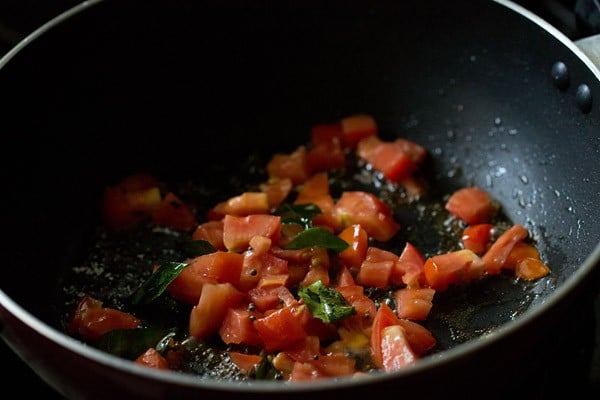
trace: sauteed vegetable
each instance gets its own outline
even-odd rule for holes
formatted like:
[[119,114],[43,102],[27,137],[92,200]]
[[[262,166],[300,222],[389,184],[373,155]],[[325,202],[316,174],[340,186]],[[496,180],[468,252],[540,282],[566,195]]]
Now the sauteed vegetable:
[[[104,272],[103,284],[64,287],[72,295],[73,309],[65,318],[65,331],[97,347],[149,367],[235,379],[272,379],[299,381],[401,369],[436,350],[437,340],[426,324],[439,292],[461,289],[481,280],[510,275],[517,281],[535,280],[550,273],[524,226],[512,223],[503,216],[501,207],[482,187],[465,187],[433,199],[422,171],[430,155],[425,147],[404,138],[386,140],[380,135],[376,121],[370,115],[360,114],[313,126],[309,140],[291,151],[274,154],[265,165],[257,166],[261,180],[245,183],[239,193],[219,199],[206,208],[207,191],[193,195],[193,185],[174,190],[151,174],[136,173],[105,189],[101,203],[104,222],[85,267],[74,268],[75,282],[86,274],[89,282],[98,281],[90,269],[95,266]],[[400,218],[409,211],[421,217],[418,225],[406,225]]]

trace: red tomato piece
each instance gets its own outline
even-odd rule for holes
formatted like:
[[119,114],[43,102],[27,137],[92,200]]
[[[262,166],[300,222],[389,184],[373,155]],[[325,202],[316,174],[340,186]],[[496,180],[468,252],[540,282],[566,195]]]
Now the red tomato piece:
[[303,328],[301,314],[297,311],[295,313],[291,307],[286,306],[255,320],[254,324],[264,344],[265,351],[270,352],[276,350],[280,350],[305,339],[307,335]]
[[240,195],[232,197],[225,201],[219,203],[209,211],[208,218],[211,220],[221,220],[225,215],[246,216],[252,214],[268,214],[270,211],[270,206],[268,196],[266,192],[245,192]]
[[340,122],[343,134],[342,139],[344,146],[351,148],[355,148],[359,141],[367,137],[377,135],[378,133],[378,127],[376,121],[371,115],[365,114],[357,114],[342,118]]
[[528,232],[521,224],[515,224],[503,233],[498,238],[490,247],[482,257],[482,259],[485,265],[485,271],[491,275],[499,274],[514,246],[528,237]]
[[229,351],[228,353],[233,363],[239,368],[242,373],[247,374],[251,373],[254,368],[261,362],[262,358],[260,355],[250,354],[243,353],[235,351]]
[[470,225],[486,223],[491,219],[497,210],[489,194],[481,188],[475,187],[468,187],[457,190],[450,196],[445,205],[447,210],[458,218]]
[[243,293],[239,291],[230,283],[205,283],[202,288],[201,294],[197,305],[192,308],[189,320],[189,334],[200,341],[216,333],[219,329],[226,315],[229,308],[238,306],[244,297]]
[[222,283],[228,282],[236,286],[239,284],[244,258],[242,254],[218,250],[216,252],[199,256],[189,260],[187,269],[191,270],[196,274],[211,280]]
[[113,308],[106,308],[101,301],[86,295],[79,302],[74,313],[69,322],[68,332],[73,335],[77,334],[84,339],[92,341],[96,340],[113,329],[136,329],[141,321],[133,315]]
[[391,308],[385,303],[381,303],[373,320],[371,338],[371,352],[374,363],[379,369],[383,368],[383,353],[382,346],[383,330],[387,327],[394,325],[398,325],[400,322],[397,316],[393,312]]
[[357,283],[364,286],[383,288],[387,287],[389,284],[390,275],[395,263],[394,261],[371,261],[365,260],[361,265],[356,278]]
[[417,166],[412,160],[410,155],[406,154],[403,149],[392,142],[382,142],[374,149],[370,159],[367,159],[372,166],[383,174],[385,178],[392,182],[397,183],[404,178],[408,177],[416,171]]
[[399,318],[403,318],[411,320],[425,320],[427,317],[433,305],[432,301],[435,293],[435,290],[431,288],[403,288],[397,290],[394,295],[396,303],[396,313]]
[[394,285],[399,285],[404,284],[408,287],[412,288],[420,287],[426,284],[425,277],[423,271],[423,267],[425,260],[422,254],[414,245],[409,242],[407,242],[402,252],[395,263],[390,276],[390,283]]
[[547,275],[550,271],[549,267],[545,264],[538,258],[526,257],[519,261],[516,266],[515,270],[515,274],[519,279],[528,280],[532,280],[540,278]]
[[224,219],[224,224],[223,239],[225,247],[230,251],[239,252],[247,249],[251,239],[255,236],[262,236],[270,238],[276,243],[280,237],[281,231],[281,216],[262,214],[256,214],[241,217],[226,215]]
[[339,139],[334,139],[330,142],[325,142],[313,145],[306,153],[306,162],[308,170],[313,173],[333,169],[343,168],[346,164],[346,156]]
[[341,222],[343,227],[347,227],[358,223],[369,235],[378,241],[385,242],[392,238],[399,230],[400,226],[394,218],[391,208],[376,196],[370,193],[359,191],[347,191],[342,193],[340,198],[335,205],[335,212]]
[[154,209],[152,213],[152,220],[157,224],[167,226],[177,230],[186,231],[190,231],[196,228],[198,224],[197,220],[191,208],[180,199],[173,192],[168,192],[162,200],[158,208]]
[[262,345],[261,339],[253,323],[254,319],[262,317],[262,315],[256,311],[249,311],[248,306],[241,306],[229,308],[219,329],[219,335],[225,344],[242,344],[250,346],[258,346]]
[[522,260],[526,258],[540,259],[539,251],[532,245],[519,240],[513,247],[507,257],[502,268],[514,271],[518,263]]
[[348,248],[338,253],[338,257],[344,265],[350,268],[359,268],[362,263],[366,258],[368,245],[368,233],[360,225],[356,224],[348,227],[338,234],[338,236],[349,244]]
[[132,228],[150,219],[151,211],[160,206],[161,200],[161,195],[158,187],[154,187],[132,191],[127,191],[118,185],[114,187],[108,187],[104,190],[101,206],[102,214],[105,222],[108,227],[114,230],[122,230]]
[[149,349],[133,361],[137,363],[144,366],[157,369],[169,370],[170,369],[168,361],[154,348],[149,348]]
[[465,249],[434,256],[427,259],[423,267],[423,271],[428,285],[435,290],[442,291],[447,289],[449,285],[460,284],[483,277],[484,269],[484,263],[482,259],[470,250]]
[[310,173],[306,160],[306,150],[305,146],[300,146],[290,154],[285,154],[279,153],[275,154],[267,164],[266,169],[270,177],[289,178],[295,186],[296,185],[302,183],[309,177]]
[[215,248],[218,250],[226,250],[223,240],[223,220],[216,220],[202,223],[198,225],[192,234],[192,240],[204,240],[208,242]]
[[437,343],[436,339],[429,330],[422,325],[416,322],[401,318],[397,321],[404,329],[412,350],[419,356],[423,355],[434,347]]
[[340,141],[342,140],[343,132],[342,128],[341,123],[337,122],[338,123],[330,123],[318,124],[311,127],[311,143],[314,145],[319,145],[325,143],[330,143],[335,140]]
[[380,346],[381,350],[381,355],[382,369],[385,371],[396,371],[417,361],[418,357],[412,349],[407,338],[406,333],[402,326],[398,325],[393,325],[383,328],[381,334],[381,342]]
[[482,255],[489,247],[492,237],[493,224],[483,223],[468,226],[463,230],[462,240],[463,248],[470,250],[479,255]]
[[292,180],[288,178],[270,177],[267,181],[259,185],[260,190],[267,194],[268,203],[270,208],[275,208],[286,200],[290,193],[293,187]]

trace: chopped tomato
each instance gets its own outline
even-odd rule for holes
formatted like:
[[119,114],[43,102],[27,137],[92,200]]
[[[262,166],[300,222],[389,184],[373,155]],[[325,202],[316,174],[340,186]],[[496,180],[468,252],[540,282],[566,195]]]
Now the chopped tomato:
[[406,333],[403,327],[399,325],[393,325],[383,328],[381,334],[381,353],[382,369],[385,371],[395,371],[414,363],[418,358],[410,346]]
[[307,168],[311,173],[346,167],[346,156],[342,145],[339,139],[335,138],[328,142],[322,142],[314,145],[306,152],[306,160]]
[[242,254],[218,250],[218,251],[196,257],[188,261],[189,266],[185,269],[191,270],[196,274],[211,280],[222,283],[229,282],[235,286],[239,285],[244,257]]
[[385,242],[392,238],[399,231],[400,227],[394,218],[391,208],[376,196],[368,192],[356,191],[345,191],[335,205],[335,211],[341,221],[343,227],[347,227],[358,223],[368,234],[378,241]]
[[485,265],[485,269],[487,273],[492,275],[499,274],[515,244],[527,238],[528,236],[528,232],[521,224],[516,224],[500,235],[483,256],[482,259]]
[[215,220],[221,220],[225,215],[246,216],[252,214],[268,214],[270,211],[270,206],[268,196],[266,192],[245,192],[240,195],[232,197],[225,201],[219,203],[209,211],[208,219]]
[[427,317],[433,305],[432,301],[435,293],[435,290],[431,288],[404,288],[396,290],[394,296],[396,303],[396,313],[399,318],[403,318],[411,320],[425,320]]
[[427,259],[423,267],[424,274],[428,284],[432,288],[436,290],[442,291],[447,289],[449,285],[460,284],[483,277],[484,271],[484,261],[472,251],[464,249],[434,256]]
[[406,242],[405,247],[395,263],[390,276],[390,283],[394,285],[404,284],[408,287],[413,288],[424,286],[426,283],[425,277],[423,271],[423,267],[425,260],[420,251],[410,242]]
[[515,269],[515,274],[518,278],[526,280],[531,280],[538,279],[542,277],[547,275],[550,271],[548,266],[538,258],[526,257],[518,262]]
[[356,279],[359,284],[372,287],[384,288],[388,286],[391,273],[395,263],[394,261],[371,261],[365,260],[361,265]]
[[199,224],[196,228],[192,234],[192,240],[204,240],[209,242],[212,246],[218,250],[226,250],[225,246],[223,242],[223,220],[217,220],[213,221],[209,221]]
[[451,213],[468,224],[471,225],[489,222],[497,210],[488,192],[478,187],[468,187],[457,190],[450,196],[444,207]]
[[134,360],[137,363],[144,366],[157,369],[169,370],[170,369],[168,361],[154,348],[149,348],[148,350]]
[[245,374],[249,374],[256,366],[258,364],[262,361],[262,357],[259,355],[242,353],[237,351],[230,350],[228,353],[233,363],[239,368],[241,372]]
[[336,231],[340,229],[340,223],[339,219],[335,214],[334,200],[329,191],[329,185],[328,174],[324,172],[320,172],[313,175],[302,184],[299,190],[298,195],[293,203],[298,204],[308,204],[312,203],[318,206],[321,211],[321,213],[313,217],[313,224],[316,226],[326,226]]
[[281,217],[273,215],[261,214],[257,214],[240,217],[230,215],[226,215],[224,219],[224,224],[223,239],[225,247],[230,251],[242,251],[246,249],[254,236],[262,236],[267,237],[276,241],[279,239],[281,231]]
[[136,173],[125,176],[118,185],[121,188],[126,192],[133,192],[144,191],[161,185],[154,175],[147,173]]
[[292,180],[288,178],[271,177],[266,181],[259,185],[260,190],[266,193],[270,209],[278,206],[285,201],[291,192],[293,187]]
[[286,306],[255,320],[254,324],[264,344],[264,348],[268,352],[276,350],[280,350],[305,339],[307,335],[303,328],[302,317],[301,313],[288,306]]
[[74,313],[69,322],[68,330],[71,335],[77,334],[84,339],[92,341],[96,340],[108,332],[115,329],[134,329],[138,327],[140,320],[131,314],[112,308],[103,307],[103,302],[87,295],[80,300]]
[[523,241],[518,241],[513,247],[507,257],[504,263],[502,268],[514,271],[518,263],[522,260],[526,258],[533,258],[538,259],[540,258],[539,251],[532,245]]
[[239,305],[244,297],[243,293],[239,291],[231,283],[204,283],[198,303],[191,310],[189,322],[189,334],[200,341],[216,333],[219,329],[226,315],[229,308]]
[[368,245],[368,234],[360,225],[356,224],[348,227],[338,234],[338,236],[349,244],[349,247],[338,254],[338,258],[342,261],[342,263],[350,268],[358,268],[366,258]]
[[419,356],[423,355],[434,347],[437,343],[436,339],[429,330],[419,323],[402,318],[399,318],[398,322],[404,329],[412,350]]
[[300,146],[290,154],[277,153],[273,156],[266,166],[269,177],[289,178],[294,185],[304,182],[310,175],[306,160],[306,150],[305,146]]
[[383,368],[383,351],[382,347],[383,331],[387,327],[399,324],[399,320],[390,307],[385,303],[381,303],[373,320],[371,338],[371,352],[374,363],[379,368]]
[[158,187],[154,187],[146,188],[134,191],[127,191],[119,186],[112,186],[106,188],[103,194],[101,207],[104,220],[107,226],[114,230],[120,230],[133,228],[143,222],[150,220],[150,213],[161,204],[161,195]]
[[468,226],[463,230],[462,240],[463,248],[470,250],[481,256],[489,247],[492,237],[493,225],[488,223],[482,223]]
[[338,122],[334,123],[329,123],[317,124],[311,127],[311,143],[314,145],[326,144],[336,140],[338,141],[342,140],[343,132],[341,123]]
[[250,311],[247,306],[242,305],[235,307],[229,308],[219,328],[219,336],[225,344],[242,344],[250,346],[260,346],[262,343],[261,339],[253,323],[256,318],[262,317],[262,314],[256,311]]
[[371,115],[365,114],[357,114],[342,118],[340,122],[343,134],[342,139],[343,143],[346,147],[355,148],[359,141],[364,138],[378,134],[378,129],[376,121]]
[[197,220],[191,208],[180,199],[172,192],[168,192],[164,197],[158,207],[152,211],[152,220],[157,224],[167,226],[177,230],[190,231],[196,228],[198,224]]

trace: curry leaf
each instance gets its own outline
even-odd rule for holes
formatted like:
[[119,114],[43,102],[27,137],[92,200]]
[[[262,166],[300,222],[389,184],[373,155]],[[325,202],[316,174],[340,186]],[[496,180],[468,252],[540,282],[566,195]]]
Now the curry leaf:
[[217,250],[211,243],[205,240],[192,240],[188,247],[188,252],[191,257],[197,257],[202,255],[216,252]]
[[283,223],[285,224],[290,223],[296,223],[302,226],[306,229],[312,228],[312,219],[314,216],[322,213],[321,209],[316,205],[312,203],[304,204],[295,204],[285,203],[280,205],[275,212],[276,215],[280,215]]
[[132,295],[131,300],[131,304],[147,304],[158,298],[164,291],[167,287],[179,274],[189,264],[177,262],[168,262],[161,265]]
[[286,248],[296,250],[314,246],[320,247],[338,252],[342,251],[349,247],[348,243],[326,229],[319,227],[307,229],[299,233],[291,242],[287,244]]
[[334,322],[354,314],[355,310],[353,306],[349,305],[340,292],[332,288],[328,288],[320,279],[310,285],[299,289],[298,294],[307,306],[315,318],[319,318],[326,323]]
[[111,354],[132,360],[145,352],[149,348],[159,345],[167,338],[175,334],[165,329],[160,329],[152,327],[145,328],[127,329],[113,329],[102,336],[97,343],[98,348]]
[[279,371],[274,367],[271,361],[271,355],[263,355],[260,362],[256,366],[254,372],[254,378],[261,380],[274,380],[279,379],[280,375]]

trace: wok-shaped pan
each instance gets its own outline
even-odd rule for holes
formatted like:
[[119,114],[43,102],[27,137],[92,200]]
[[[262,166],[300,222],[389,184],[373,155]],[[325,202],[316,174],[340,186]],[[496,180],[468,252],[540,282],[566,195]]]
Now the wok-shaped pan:
[[[588,309],[598,290],[596,265],[600,256],[597,200],[600,187],[598,157],[600,150],[600,72],[571,41],[529,13],[508,1],[304,2],[226,2],[108,1],[84,2],[27,39],[0,61],[0,86],[4,144],[2,148],[4,264],[0,295],[1,335],[11,348],[59,393],[69,398],[194,398],[210,395],[245,399],[270,397],[303,398],[314,393],[365,395],[380,393],[459,394],[470,388],[485,388],[487,396],[506,395],[507,386],[544,380],[534,365],[553,365],[552,370],[565,372],[555,358],[557,349],[567,343],[593,340],[593,332],[571,332],[569,319]],[[219,184],[240,172],[249,150],[265,155],[290,150],[306,138],[309,126],[359,112],[373,114],[385,136],[402,136],[426,146],[432,155],[431,178],[440,192],[468,184],[482,185],[498,200],[509,218],[528,227],[552,272],[548,277],[528,284],[506,280],[480,285],[441,310],[433,322],[441,349],[406,370],[357,380],[323,381],[289,387],[278,382],[233,383],[198,379],[193,376],[149,370],[85,346],[60,332],[58,304],[61,273],[78,262],[90,231],[99,223],[97,203],[103,188],[131,172],[150,171],[170,182],[190,180]]]

